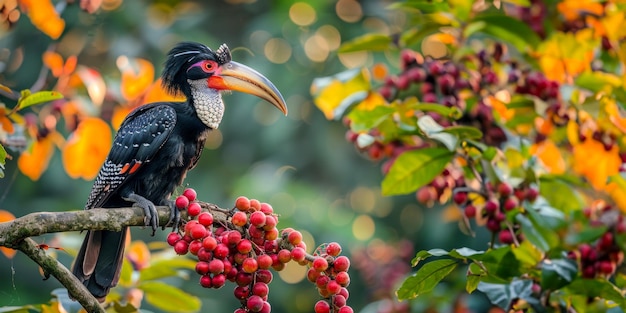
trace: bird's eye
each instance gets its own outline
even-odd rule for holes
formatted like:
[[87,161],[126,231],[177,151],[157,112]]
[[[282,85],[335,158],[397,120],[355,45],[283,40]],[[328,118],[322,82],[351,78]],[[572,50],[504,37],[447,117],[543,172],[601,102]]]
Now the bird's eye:
[[206,72],[210,72],[214,71],[216,67],[216,63],[212,61],[208,61],[204,63],[203,68]]

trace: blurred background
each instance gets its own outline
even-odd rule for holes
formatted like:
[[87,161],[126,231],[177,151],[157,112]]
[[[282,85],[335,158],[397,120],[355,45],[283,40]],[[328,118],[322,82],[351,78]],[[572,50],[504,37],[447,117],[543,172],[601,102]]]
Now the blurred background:
[[[293,227],[303,231],[309,249],[330,241],[339,242],[352,261],[349,304],[358,312],[383,312],[393,294],[394,284],[410,270],[410,260],[418,249],[468,247],[480,249],[475,243],[489,240],[476,240],[462,233],[456,223],[441,224],[441,210],[422,209],[413,196],[387,198],[380,195],[381,166],[360,155],[344,138],[345,128],[340,122],[328,122],[312,102],[309,90],[313,79],[383,61],[389,64],[391,72],[397,71],[398,56],[361,52],[338,54],[337,50],[342,42],[369,32],[392,34],[402,29],[408,16],[384,9],[391,3],[384,1],[358,1],[352,0],[299,2],[282,0],[270,1],[240,0],[218,1],[138,1],[104,0],[99,11],[93,14],[84,13],[76,3],[64,5],[61,17],[65,20],[65,32],[52,48],[64,58],[76,54],[79,64],[95,69],[106,83],[107,94],[102,105],[119,105],[121,72],[125,66],[134,66],[136,58],[146,59],[154,65],[153,80],[160,74],[165,55],[176,42],[188,40],[202,42],[215,49],[224,42],[231,48],[233,59],[256,69],[275,83],[287,101],[290,114],[285,118],[271,106],[251,96],[235,93],[225,96],[226,112],[219,131],[212,134],[198,167],[187,176],[186,185],[195,188],[201,200],[229,208],[239,194],[270,203],[280,215],[279,229]],[[56,147],[50,163],[38,180],[34,181],[18,172],[16,159],[7,161],[5,176],[0,182],[0,210],[7,210],[18,216],[39,211],[81,210],[93,182],[69,177],[64,170],[59,151]],[[25,15],[16,21],[5,23],[0,35],[0,83],[17,90],[30,88],[37,83],[43,65],[41,56],[54,41],[36,29]],[[61,286],[55,279],[43,281],[36,265],[24,256],[18,254],[10,260],[0,254],[0,307],[44,303],[51,299],[50,291]],[[304,268],[290,266],[271,283],[269,299],[273,312],[310,312],[319,297],[314,286],[304,280]],[[237,306],[230,285],[218,290],[201,289],[194,272],[188,280],[174,279],[169,282],[202,299],[203,311],[230,312]],[[77,233],[43,237],[36,240],[65,250],[50,250],[68,267],[83,236]],[[414,312],[438,299],[452,310],[455,294],[446,292],[444,283],[428,299],[412,304]],[[134,240],[164,240],[168,232],[160,232],[153,238],[148,230],[136,228],[131,232]],[[55,85],[55,78],[48,74],[42,90],[51,90]],[[60,124],[56,129],[66,137],[69,131]],[[2,98],[10,108],[15,103]],[[153,310],[147,303],[143,308]]]

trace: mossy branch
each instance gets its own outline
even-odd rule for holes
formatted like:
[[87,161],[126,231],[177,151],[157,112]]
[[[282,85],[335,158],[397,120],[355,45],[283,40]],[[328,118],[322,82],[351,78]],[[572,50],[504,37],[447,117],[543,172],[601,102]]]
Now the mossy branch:
[[[40,266],[46,274],[54,277],[67,289],[70,296],[75,299],[89,312],[105,313],[105,309],[100,304],[89,292],[86,288],[65,266],[50,256],[33,240],[29,237],[58,232],[93,230],[108,230],[119,231],[128,226],[145,226],[143,209],[138,207],[129,207],[127,208],[110,208],[104,209],[100,208],[80,211],[58,212],[44,212],[32,213],[8,222],[0,223],[0,246],[11,248],[22,252]],[[227,223],[227,210],[220,208],[213,204],[201,203],[203,209],[213,212],[215,222]],[[159,226],[164,226],[168,221],[170,214],[170,207],[157,207],[159,219]],[[181,212],[181,219],[186,220],[185,212]]]

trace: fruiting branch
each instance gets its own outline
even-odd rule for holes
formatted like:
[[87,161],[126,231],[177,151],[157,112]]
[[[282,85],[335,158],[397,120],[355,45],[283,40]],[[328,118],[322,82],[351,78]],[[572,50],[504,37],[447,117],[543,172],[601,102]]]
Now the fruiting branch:
[[[127,226],[145,226],[143,209],[135,207],[111,209],[113,208],[63,212],[41,212],[29,214],[11,221],[0,224],[0,246],[11,248],[22,252],[40,266],[46,274],[53,276],[67,289],[69,294],[75,299],[89,312],[105,312],[98,302],[64,265],[48,255],[31,237],[49,233],[91,230],[119,230]],[[227,215],[223,212],[227,211],[212,204],[202,203],[203,209],[211,210],[216,221],[225,223]],[[159,216],[160,226],[165,226],[170,216],[170,209],[164,206],[156,208]],[[186,219],[186,213],[181,211],[181,215]]]

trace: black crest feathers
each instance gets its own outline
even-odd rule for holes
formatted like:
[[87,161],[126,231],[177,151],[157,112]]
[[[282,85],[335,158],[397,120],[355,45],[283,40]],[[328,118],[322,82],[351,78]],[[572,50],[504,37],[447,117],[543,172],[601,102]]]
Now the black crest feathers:
[[225,44],[221,45],[215,52],[205,45],[194,42],[181,42],[174,47],[168,54],[162,75],[162,84],[169,94],[190,96],[190,88],[186,78],[186,70],[193,64],[202,60],[212,60],[216,61],[221,65],[231,61],[231,56],[230,51]]

